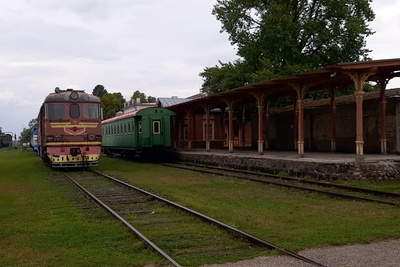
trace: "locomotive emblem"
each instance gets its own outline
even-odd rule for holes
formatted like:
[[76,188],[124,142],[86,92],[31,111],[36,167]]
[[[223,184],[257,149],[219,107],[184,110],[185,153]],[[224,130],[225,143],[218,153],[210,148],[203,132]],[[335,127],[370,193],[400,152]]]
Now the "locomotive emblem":
[[73,124],[70,122],[59,122],[61,123],[52,122],[50,124],[52,128],[63,128],[65,133],[72,135],[79,135],[85,133],[87,128],[95,128],[98,126],[98,122],[81,122],[77,124]]

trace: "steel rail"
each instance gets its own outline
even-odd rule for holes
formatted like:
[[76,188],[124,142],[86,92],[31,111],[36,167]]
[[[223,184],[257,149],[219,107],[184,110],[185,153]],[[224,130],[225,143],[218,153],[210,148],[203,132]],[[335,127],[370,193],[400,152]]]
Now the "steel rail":
[[[170,164],[164,164],[167,166],[184,169],[205,173],[224,176],[229,176],[251,181],[274,185],[289,188],[293,188],[310,192],[314,192],[330,196],[347,199],[358,200],[390,205],[399,207],[400,203],[383,200],[358,196],[351,195],[342,193],[338,193],[312,188],[300,186],[296,185],[264,180],[236,175],[235,174],[221,173],[206,170],[202,170],[194,169],[189,167],[177,166]],[[244,173],[237,170],[233,171],[229,170],[225,170],[223,171],[236,173],[239,172]],[[343,187],[347,187],[339,185],[338,188]],[[364,193],[368,193],[361,191],[357,192]],[[336,187],[334,185],[330,187]],[[367,189],[367,191],[372,191],[368,189]],[[256,174],[251,174],[254,175]],[[303,181],[305,180],[300,180]],[[316,185],[318,184],[313,184]]]
[[[400,198],[400,193],[383,191],[365,188],[360,188],[356,187],[330,183],[321,181],[313,181],[300,178],[296,177],[281,176],[277,175],[252,171],[233,169],[226,168],[222,167],[208,166],[197,164],[179,163],[179,165],[192,166],[200,167],[225,171],[237,173],[242,173],[276,179],[291,181],[296,181],[302,183],[314,185],[318,185],[324,187],[331,187],[340,189],[344,189],[350,191],[370,194],[383,196],[387,197]],[[175,166],[172,164],[163,164],[169,166]]]
[[364,193],[383,196],[387,197],[400,198],[400,194],[395,192],[389,192],[371,189],[365,188],[360,188],[356,187],[330,183],[321,181],[315,181],[307,180],[295,177],[280,176],[276,175],[263,173],[259,173],[252,171],[244,171],[232,169],[223,168],[219,167],[212,167],[214,166],[208,167],[207,168],[222,170],[235,172],[240,173],[244,173],[254,175],[260,175],[267,178],[271,178],[292,181],[296,181],[302,183],[322,186],[325,187],[330,187],[348,190],[349,191]]
[[316,266],[322,267],[326,267],[326,266],[293,252],[289,251],[274,244],[261,239],[243,231],[230,226],[217,220],[181,205],[140,188],[127,183],[104,173],[98,171],[92,170],[94,172],[98,174],[108,178],[120,184],[124,185],[128,187],[136,190],[150,196],[154,197],[154,198],[169,204],[191,214],[192,214],[204,220],[212,223],[220,227],[232,232],[240,235],[244,237],[248,240],[254,243],[264,247],[268,247],[274,249],[283,253],[287,255]]
[[64,175],[82,191],[86,194],[104,209],[108,212],[113,216],[119,220],[127,227],[144,243],[148,246],[150,247],[161,255],[175,266],[177,267],[181,267],[182,266],[178,263],[171,257],[145,236],[128,222],[121,216],[116,212],[95,196],[82,186],[76,181],[68,175],[64,173]]

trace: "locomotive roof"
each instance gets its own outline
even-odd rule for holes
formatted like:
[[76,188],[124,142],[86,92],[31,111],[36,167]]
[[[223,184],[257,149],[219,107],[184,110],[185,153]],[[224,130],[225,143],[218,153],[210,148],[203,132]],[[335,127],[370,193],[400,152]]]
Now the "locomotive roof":
[[[91,94],[86,93],[82,90],[80,90],[66,89],[68,90],[52,93],[47,96],[44,101],[45,103],[56,102],[89,102],[100,103],[100,99],[97,97]],[[78,94],[76,99],[72,99],[72,95],[70,95],[74,92]]]
[[140,116],[145,115],[151,113],[155,113],[159,111],[164,115],[175,115],[176,113],[168,109],[157,107],[149,107],[137,111],[131,112],[113,117],[102,121],[102,124],[104,124],[129,118],[137,116]]

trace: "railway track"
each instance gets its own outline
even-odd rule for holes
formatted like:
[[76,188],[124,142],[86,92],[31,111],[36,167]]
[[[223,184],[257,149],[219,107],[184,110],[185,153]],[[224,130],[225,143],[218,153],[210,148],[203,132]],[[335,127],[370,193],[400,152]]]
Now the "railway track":
[[68,179],[95,202],[132,231],[145,245],[157,252],[170,263],[176,266],[182,266],[202,257],[212,257],[216,255],[237,254],[249,254],[259,255],[262,250],[271,249],[305,262],[312,266],[325,266],[313,260],[287,250],[267,241],[261,239],[200,213],[140,188],[136,187],[103,173],[94,172],[76,172],[62,173]]
[[165,166],[189,170],[210,174],[224,176],[228,176],[260,183],[267,184],[311,192],[325,195],[337,198],[348,199],[352,200],[373,202],[390,205],[400,206],[400,194],[398,193],[381,191],[335,184],[326,182],[308,180],[295,177],[287,177],[251,171],[248,171],[201,165],[202,164],[182,163],[176,163],[172,164],[162,164]]

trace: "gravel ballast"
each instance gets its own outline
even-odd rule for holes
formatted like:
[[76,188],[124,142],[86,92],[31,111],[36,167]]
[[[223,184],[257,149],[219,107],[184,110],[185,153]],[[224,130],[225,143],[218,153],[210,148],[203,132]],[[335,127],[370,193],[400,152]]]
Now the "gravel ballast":
[[[328,267],[394,267],[400,266],[400,239],[396,240],[390,240],[378,242],[370,244],[361,244],[311,249],[307,249],[299,252],[298,254],[311,259]],[[310,267],[311,265],[300,261],[291,257],[285,256],[272,256],[270,257],[259,257],[252,260],[247,260],[234,263],[205,265],[201,267],[286,267]]]

